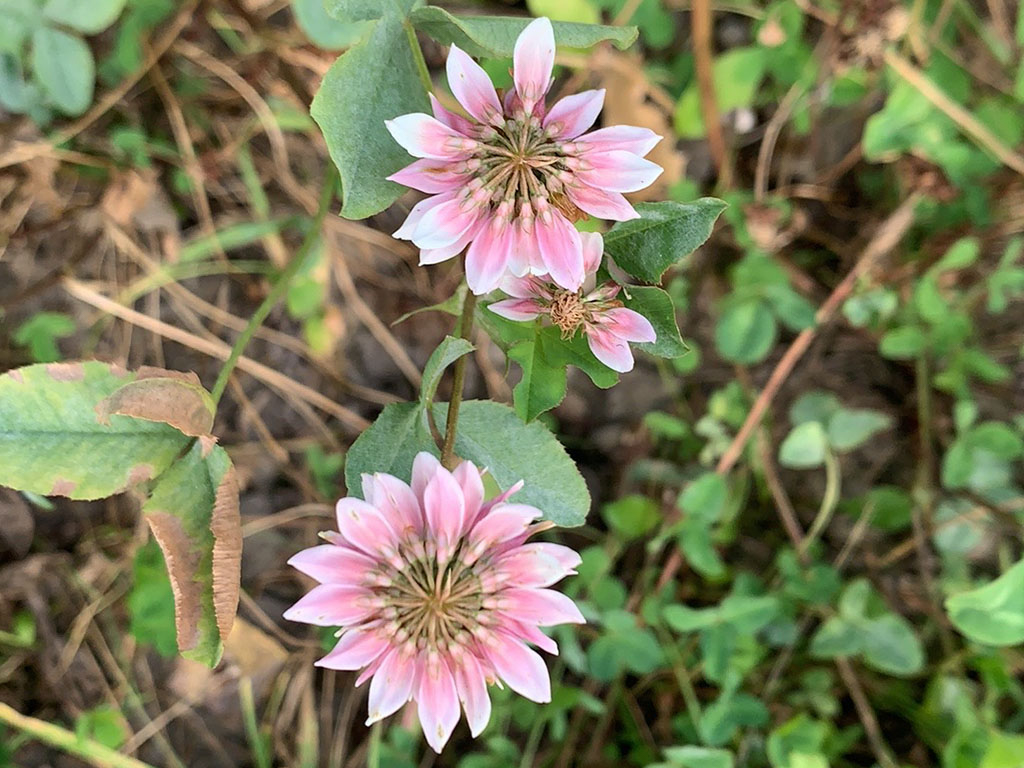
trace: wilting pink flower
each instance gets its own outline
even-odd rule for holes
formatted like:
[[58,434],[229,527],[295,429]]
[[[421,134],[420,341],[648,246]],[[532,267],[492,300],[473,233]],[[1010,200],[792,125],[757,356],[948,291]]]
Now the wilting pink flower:
[[564,289],[578,290],[584,279],[581,238],[572,223],[588,214],[599,218],[620,221],[639,217],[623,194],[648,187],[663,169],[643,158],[662,137],[643,127],[614,126],[587,133],[603,107],[604,90],[593,90],[564,97],[548,110],[544,101],[552,81],[555,44],[551,22],[540,17],[526,26],[515,44],[513,65],[514,88],[500,97],[485,71],[464,52],[452,44],[446,66],[450,90],[469,115],[465,117],[449,112],[432,96],[433,116],[414,112],[386,122],[396,141],[419,160],[388,178],[431,195],[414,207],[395,237],[410,240],[421,249],[420,264],[435,264],[466,250],[466,274],[470,290],[479,295],[495,289],[507,270],[517,276],[545,274]]
[[585,621],[572,600],[548,587],[573,572],[581,559],[573,550],[552,543],[525,543],[532,534],[552,526],[534,522],[542,513],[532,506],[507,502],[523,483],[486,502],[481,472],[468,461],[451,473],[425,451],[415,458],[411,486],[389,474],[362,475],[365,501],[350,497],[337,502],[338,532],[321,534],[329,543],[299,552],[288,563],[321,583],[283,615],[290,620],[317,625],[342,627],[337,646],[316,664],[335,670],[363,670],[355,685],[370,679],[368,724],[389,716],[410,700],[415,701],[426,740],[439,753],[459,720],[460,702],[474,738],[489,721],[491,707],[487,685],[501,682],[535,702],[550,702],[550,680],[544,661],[527,643],[554,654],[558,646],[537,627]]
[[[546,316],[561,329],[563,338],[572,338],[581,326],[590,348],[598,360],[617,372],[628,372],[635,366],[629,342],[654,342],[657,334],[650,322],[642,315],[625,307],[616,298],[622,286],[609,282],[584,294],[583,290],[565,290],[546,279],[529,276],[524,278],[508,277],[501,284],[502,290],[513,298],[491,303],[488,308],[500,316],[516,321],[531,321],[540,316]],[[599,233],[581,233],[585,275],[589,277],[595,274],[599,266],[603,250],[603,239]]]

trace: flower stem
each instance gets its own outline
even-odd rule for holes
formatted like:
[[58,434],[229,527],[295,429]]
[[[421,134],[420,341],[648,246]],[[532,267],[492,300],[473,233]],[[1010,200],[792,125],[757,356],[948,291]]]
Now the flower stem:
[[[454,363],[453,387],[447,414],[446,429],[441,459],[443,465],[450,470],[455,468],[457,458],[454,453],[454,449],[459,412],[462,400],[467,365],[469,355],[463,355]],[[457,333],[460,338],[470,340],[474,321],[476,301],[477,297],[471,290],[467,290],[463,302],[462,312],[457,327]]]
[[234,345],[229,356],[221,370],[211,392],[214,403],[218,403],[227,387],[231,375],[249,342],[271,311],[283,297],[291,281],[304,263],[309,253],[319,239],[323,223],[334,195],[336,175],[331,165],[322,189],[319,208],[309,232],[295,255],[289,263],[256,311]]
[[6,704],[0,703],[0,723],[5,723],[46,744],[75,756],[98,768],[152,768],[149,764],[115,751],[94,740],[80,737],[76,734],[58,725],[21,714]]

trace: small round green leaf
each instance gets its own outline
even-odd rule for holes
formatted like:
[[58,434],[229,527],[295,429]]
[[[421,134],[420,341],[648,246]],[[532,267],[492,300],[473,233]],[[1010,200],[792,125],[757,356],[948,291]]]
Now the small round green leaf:
[[32,40],[32,68],[36,78],[57,109],[68,116],[79,116],[87,110],[92,101],[95,75],[95,63],[89,47],[81,38],[50,27],[41,27],[34,32]]
[[109,27],[118,17],[126,4],[126,0],[47,0],[43,12],[46,19],[53,23],[65,26],[86,34],[95,34]]
[[794,428],[784,440],[780,447],[779,456],[780,463],[786,467],[801,469],[818,467],[823,464],[828,447],[827,436],[821,424],[817,422],[806,422]]
[[777,324],[773,314],[767,305],[761,299],[752,299],[740,302],[728,303],[716,325],[715,332],[716,347],[721,355],[730,361],[746,364],[758,363],[765,358],[775,343],[777,332]]

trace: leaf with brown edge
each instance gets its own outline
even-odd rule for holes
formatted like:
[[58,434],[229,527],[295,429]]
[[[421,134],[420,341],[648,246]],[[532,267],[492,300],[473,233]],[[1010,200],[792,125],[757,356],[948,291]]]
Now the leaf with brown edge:
[[30,365],[0,375],[0,485],[44,495],[59,495],[85,500],[107,497],[160,474],[188,447],[191,438],[168,424],[112,413],[104,423],[97,420],[96,407],[129,383],[138,382],[137,375],[116,366],[96,361]]
[[174,596],[177,642],[182,655],[213,667],[219,661],[225,638],[233,623],[239,592],[241,537],[237,484],[232,463],[223,448],[196,440],[188,452],[158,478],[143,509],[166,560]]
[[213,428],[215,408],[212,398],[200,384],[196,375],[151,369],[140,369],[137,379],[124,385],[98,404],[96,408],[96,416],[103,423],[108,423],[112,414],[127,416],[148,421],[165,423],[192,437],[208,435]]

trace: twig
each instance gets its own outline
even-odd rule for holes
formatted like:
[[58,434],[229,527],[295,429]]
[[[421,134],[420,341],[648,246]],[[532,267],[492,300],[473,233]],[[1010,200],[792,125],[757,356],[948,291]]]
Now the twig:
[[700,97],[701,111],[705,126],[710,151],[719,175],[719,185],[725,189],[731,184],[731,170],[720,119],[713,77],[712,28],[712,17],[711,0],[693,0],[691,16],[696,75]]
[[[455,469],[456,459],[454,450],[459,412],[462,400],[468,357],[464,354],[454,363],[453,386],[447,415],[445,436],[441,460],[443,465],[449,469]],[[464,298],[461,316],[458,322],[458,337],[468,340],[471,338],[477,297],[471,290],[467,290]]]
[[[218,403],[224,392],[231,374],[256,331],[263,323],[270,312],[284,296],[293,278],[304,264],[309,253],[321,237],[323,223],[334,195],[335,177],[333,170],[329,171],[323,183],[319,209],[308,233],[299,249],[255,312],[244,330],[239,336],[210,393],[215,405]],[[333,169],[333,165],[329,163],[329,169]]]
[[148,764],[115,751],[94,740],[80,737],[76,734],[58,725],[21,714],[6,704],[0,702],[0,721],[20,730],[35,739],[79,758],[98,768],[153,768]]
[[846,686],[865,731],[869,743],[875,758],[883,768],[897,768],[897,764],[881,733],[877,718],[870,704],[857,676],[848,659],[841,657],[836,657],[835,664]]
[[1001,162],[1024,176],[1024,157],[1015,152],[1000,140],[995,134],[963,107],[948,96],[923,73],[907,60],[894,51],[888,49],[885,53],[885,62],[899,75],[923,95],[934,105],[960,126],[960,128]]
[[[63,287],[74,297],[127,322],[213,357],[223,360],[230,358],[231,349],[226,343],[205,339],[124,306],[99,293],[73,278],[64,278]],[[283,393],[295,396],[315,407],[338,418],[343,423],[356,431],[362,431],[371,424],[365,418],[307,386],[295,381],[275,370],[252,359],[242,356],[238,359],[237,367]]]

